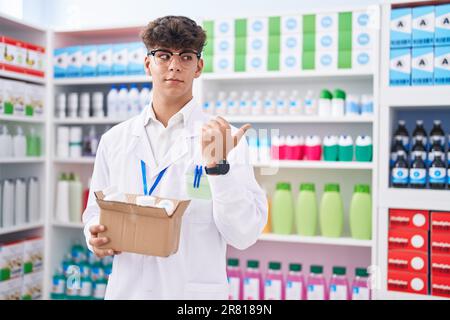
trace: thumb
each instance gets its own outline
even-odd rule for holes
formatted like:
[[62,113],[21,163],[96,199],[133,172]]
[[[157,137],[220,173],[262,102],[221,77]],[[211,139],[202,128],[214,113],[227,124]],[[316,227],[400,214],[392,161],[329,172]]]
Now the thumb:
[[234,147],[238,144],[241,139],[245,134],[247,130],[251,128],[251,125],[247,123],[248,124],[246,124],[239,128],[235,135],[233,137]]

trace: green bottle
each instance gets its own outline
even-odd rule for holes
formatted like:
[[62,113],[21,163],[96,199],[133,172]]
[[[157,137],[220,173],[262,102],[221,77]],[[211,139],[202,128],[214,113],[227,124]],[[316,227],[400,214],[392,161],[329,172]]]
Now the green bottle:
[[274,194],[272,202],[272,220],[273,232],[277,234],[293,234],[294,214],[294,207],[290,183],[285,183],[281,182],[277,184],[275,193]]
[[93,286],[93,294],[92,299],[95,300],[104,300],[105,294],[106,292],[107,282],[106,278],[102,276],[103,277],[101,277],[94,281]]
[[61,300],[65,299],[65,293],[66,281],[62,268],[58,268],[54,274],[52,280],[52,286],[51,299],[56,300]]
[[311,183],[305,183],[300,185],[300,191],[298,195],[296,206],[296,229],[299,235],[308,236],[315,236],[317,228],[318,212],[315,190],[315,185]]
[[33,127],[30,129],[30,133],[27,137],[27,156],[33,157],[37,157],[41,155],[41,143],[39,135],[36,133],[34,128]]
[[90,300],[92,299],[93,289],[93,284],[91,279],[89,275],[83,275],[81,279],[81,285],[79,297],[80,300]]
[[370,185],[355,185],[354,191],[351,202],[350,209],[350,226],[351,236],[356,239],[367,240],[371,240],[372,228],[372,202],[370,192]]
[[320,226],[322,235],[328,237],[340,237],[342,234],[344,222],[343,202],[340,193],[340,188],[339,184],[327,184],[325,186],[324,193],[321,200],[320,209]]

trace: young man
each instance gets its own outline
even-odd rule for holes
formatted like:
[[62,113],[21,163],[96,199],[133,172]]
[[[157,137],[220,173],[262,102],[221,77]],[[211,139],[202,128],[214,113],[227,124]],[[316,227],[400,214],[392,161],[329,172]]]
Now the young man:
[[[226,271],[226,249],[227,243],[239,249],[244,249],[255,243],[267,222],[267,203],[265,195],[255,180],[252,167],[245,161],[248,151],[246,140],[242,138],[249,125],[245,125],[239,129],[233,128],[222,118],[213,118],[203,113],[200,106],[193,100],[193,81],[201,75],[203,64],[201,54],[206,36],[202,28],[189,18],[177,16],[168,16],[151,21],[141,34],[148,52],[145,62],[146,73],[152,76],[153,86],[152,101],[141,114],[114,127],[102,136],[96,156],[87,209],[83,212],[84,230],[89,249],[100,257],[115,254],[112,273],[107,286],[106,299],[226,299],[228,295]],[[97,235],[106,228],[99,224],[99,211],[93,192],[116,185],[122,193],[144,194],[143,175],[149,186],[154,186],[152,195],[177,199],[187,199],[187,175],[196,164],[206,166],[202,179],[208,183],[211,194],[211,200],[192,199],[182,219],[179,247],[177,253],[165,258],[101,249],[110,240]],[[142,170],[142,161],[146,169]]]

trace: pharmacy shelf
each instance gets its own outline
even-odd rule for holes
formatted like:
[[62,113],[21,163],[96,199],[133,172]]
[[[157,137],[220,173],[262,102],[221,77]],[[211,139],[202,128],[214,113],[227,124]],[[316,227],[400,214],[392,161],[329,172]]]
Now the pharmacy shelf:
[[13,80],[25,81],[26,82],[38,84],[45,84],[46,81],[45,78],[40,77],[36,76],[12,72],[4,70],[0,70],[0,77],[7,78]]
[[23,158],[0,158],[0,164],[17,164],[38,163],[42,163],[46,160],[45,159],[44,157],[25,157]]
[[425,295],[409,293],[403,292],[391,291],[387,291],[385,292],[383,297],[379,297],[387,300],[449,300],[449,298],[442,297],[429,295]]
[[428,210],[437,210],[450,211],[450,190],[441,190],[419,189],[405,189],[387,188],[387,189],[380,198],[380,206],[390,208],[398,208]]
[[309,236],[289,235],[268,234],[263,234],[259,237],[259,241],[281,242],[294,243],[310,244],[325,245],[330,245],[356,247],[366,247],[371,248],[374,243],[370,240],[360,240],[349,238],[333,238],[318,236],[311,237]]
[[84,224],[81,222],[77,223],[71,222],[58,222],[56,221],[52,223],[53,228],[54,227],[60,228],[77,229],[82,229],[84,228]]
[[409,108],[420,107],[450,107],[450,91],[449,86],[412,86],[410,87],[388,87],[386,94],[387,99],[386,104],[391,107],[405,107]]
[[273,160],[269,162],[260,162],[252,165],[255,167],[260,168],[268,167],[266,168],[299,169],[337,169],[360,170],[371,170],[375,167],[372,162],[350,162],[328,161],[306,161],[284,160]]
[[77,118],[66,118],[64,119],[55,119],[53,120],[54,124],[61,125],[96,125],[96,124],[100,125],[117,124],[125,120],[112,119],[104,118],[83,118],[85,119]]
[[276,71],[270,72],[259,72],[249,73],[245,72],[239,73],[240,72],[230,73],[205,73],[201,76],[203,80],[225,81],[228,80],[262,80],[266,81],[276,79],[296,79],[303,78],[307,79],[314,78],[325,78],[336,79],[336,80],[345,78],[358,79],[370,79],[373,77],[373,73],[365,71],[346,70],[326,71],[311,71],[290,72],[280,72]]
[[137,76],[118,76],[96,77],[91,77],[69,78],[58,78],[53,81],[54,85],[59,86],[87,85],[117,84],[142,83],[148,83],[152,81],[151,77],[146,75],[141,75]]
[[0,228],[0,235],[12,234],[13,233],[31,230],[40,228],[44,227],[44,225],[41,221],[40,223],[35,223],[27,224],[19,226],[10,227],[6,228]]
[[82,157],[78,158],[55,158],[52,160],[56,163],[65,164],[93,164],[95,161],[95,157]]
[[0,115],[0,121],[16,122],[23,123],[28,123],[45,124],[45,118],[43,117],[20,116],[11,115],[4,114],[2,114],[4,115]]
[[237,116],[223,116],[228,122],[235,123],[242,123],[246,122],[253,123],[373,123],[375,117],[371,116],[356,116],[334,117],[301,116],[295,115],[282,115],[264,116],[241,115]]

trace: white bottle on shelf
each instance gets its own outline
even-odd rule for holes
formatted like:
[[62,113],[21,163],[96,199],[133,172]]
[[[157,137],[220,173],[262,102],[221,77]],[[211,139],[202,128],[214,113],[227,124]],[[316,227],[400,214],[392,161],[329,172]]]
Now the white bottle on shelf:
[[78,93],[71,93],[69,94],[68,103],[68,117],[71,118],[77,118],[78,116]]
[[270,160],[270,143],[267,137],[264,137],[260,139],[259,150],[259,160],[263,163],[268,163]]
[[103,105],[104,95],[103,97],[103,92],[94,92],[93,94],[92,103],[93,117],[98,118],[104,118],[105,116]]
[[345,115],[348,116],[358,116],[360,113],[360,100],[358,95],[350,94],[348,96],[347,94],[345,105]]
[[14,201],[15,203],[14,192],[15,186],[14,180],[8,179],[4,180],[3,184],[2,211],[3,216],[2,217],[2,227],[5,228],[12,227],[14,224]]
[[346,95],[344,91],[339,89],[336,89],[333,93],[332,104],[331,111],[331,115],[334,117],[343,117],[345,114],[345,103]]
[[239,114],[244,115],[249,115],[251,112],[251,105],[250,92],[248,91],[243,91],[240,99],[239,106]]
[[59,126],[57,129],[57,133],[56,140],[57,138],[56,147],[56,153],[57,157],[64,158],[68,158],[69,156],[69,142],[70,128],[66,126]]
[[15,207],[14,214],[14,225],[19,226],[20,226],[24,225],[27,221],[26,220],[26,183],[24,179],[19,178],[15,180],[14,193],[14,202],[15,200],[14,209]]
[[40,208],[39,182],[38,178],[34,177],[30,177],[27,181],[27,218],[30,223],[35,223],[40,221],[40,212],[41,206]]
[[56,118],[61,119],[66,118],[66,94],[64,93],[60,93],[57,95],[56,108]]
[[289,102],[288,113],[292,115],[297,115],[302,114],[302,110],[303,102],[301,98],[300,97],[298,90],[293,90],[289,98]]
[[13,157],[19,158],[21,157],[25,157],[26,155],[26,138],[23,132],[22,126],[18,126],[16,135],[13,138]]
[[270,90],[269,90],[266,95],[264,99],[264,114],[267,115],[274,115],[276,111],[276,100],[274,96],[274,92]]
[[214,103],[215,95],[213,91],[210,91],[206,93],[206,97],[202,107],[203,112],[207,113],[208,114],[214,114]]
[[1,127],[0,125],[0,147],[1,145],[0,152],[0,159],[1,157],[5,158],[8,158],[13,156],[13,141],[12,137],[9,133],[8,129],[6,125],[2,125]]
[[251,114],[253,115],[257,115],[259,116],[263,114],[263,108],[264,102],[262,98],[262,92],[257,90],[258,91],[255,91],[251,100]]
[[78,158],[82,156],[82,128],[80,127],[70,127],[69,136],[69,156],[72,158]]
[[87,152],[89,156],[95,156],[98,146],[99,141],[98,140],[95,127],[94,126],[90,126],[89,133],[87,137],[87,147],[85,151]]
[[361,114],[364,115],[372,115],[373,113],[373,95],[370,95],[366,94],[361,96]]
[[281,90],[278,95],[277,99],[276,100],[276,113],[279,115],[286,115],[288,112],[288,105],[289,105],[287,97],[287,93],[285,90]]
[[62,222],[66,223],[70,221],[69,206],[69,182],[67,176],[63,173],[57,183],[56,198],[56,217],[55,217],[58,222]]
[[118,93],[117,89],[115,85],[112,85],[110,91],[108,92],[107,99],[107,117],[110,119],[117,119],[118,117]]
[[320,97],[318,103],[318,116],[323,117],[328,117],[331,115],[332,101],[332,95],[330,91],[326,89],[325,89],[321,91]]
[[122,84],[119,91],[118,96],[118,118],[121,120],[127,119],[128,113],[128,90],[125,84]]
[[84,118],[83,119],[91,117],[90,116],[90,94],[87,92],[83,92],[80,96],[80,118]]
[[312,90],[308,90],[304,101],[304,114],[309,116],[313,115],[317,115],[317,101],[314,97],[314,94]]
[[77,223],[81,222],[82,204],[82,196],[83,192],[81,183],[76,175],[71,173],[69,179],[69,214],[70,222]]
[[225,115],[227,110],[226,101],[226,92],[222,91],[219,91],[217,98],[215,102],[214,111],[215,109],[215,114],[220,115]]
[[140,102],[139,113],[143,111],[150,103],[152,98],[151,99],[151,95],[150,84],[146,83],[145,82],[142,86],[142,88],[139,94],[140,98]]
[[236,91],[231,91],[227,99],[227,109],[226,113],[229,115],[234,115],[238,114],[239,110],[239,101],[238,92]]
[[134,116],[139,114],[140,106],[140,96],[139,91],[136,84],[130,84],[130,89],[128,93],[128,101],[127,118],[130,118]]

